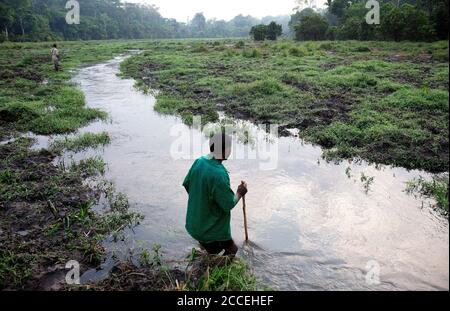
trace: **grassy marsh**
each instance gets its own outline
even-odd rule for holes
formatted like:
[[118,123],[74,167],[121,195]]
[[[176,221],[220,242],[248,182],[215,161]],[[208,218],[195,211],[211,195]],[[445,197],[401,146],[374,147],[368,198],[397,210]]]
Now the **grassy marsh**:
[[[134,77],[140,87],[160,90],[155,108],[160,112],[179,115],[189,124],[193,115],[202,115],[205,121],[216,121],[220,110],[231,116],[266,123],[279,123],[285,128],[299,128],[303,138],[325,148],[324,156],[328,159],[360,158],[373,162],[435,172],[448,172],[448,42],[424,43],[362,42],[298,42],[287,41],[256,43],[245,40],[188,41],[161,40],[147,41],[65,42],[61,44],[63,71],[54,73],[49,55],[50,45],[46,43],[0,44],[0,140],[27,131],[44,135],[72,133],[93,120],[106,117],[105,112],[85,107],[83,94],[69,82],[75,68],[84,64],[106,60],[131,49],[145,50],[122,64],[123,75]],[[106,165],[100,158],[91,158],[70,165],[67,169],[52,165],[56,153],[71,151],[76,152],[110,143],[107,133],[83,135],[54,142],[52,151],[31,151],[31,140],[21,138],[0,147],[0,289],[20,289],[41,288],[39,276],[51,267],[61,265],[71,259],[79,259],[84,269],[98,265],[104,255],[101,243],[105,236],[118,234],[125,226],[133,226],[141,220],[140,215],[130,212],[126,195],[118,194],[107,182],[102,189],[93,189],[83,185],[83,178],[105,173]],[[185,290],[255,290],[255,280],[243,262],[239,261],[228,266],[211,268],[193,285],[176,283],[176,272],[166,273],[162,283],[151,283],[150,288]],[[412,182],[410,188],[436,200],[439,207],[448,212],[448,177],[430,182],[422,180]],[[121,277],[138,269],[125,264],[103,284],[109,289],[126,288]],[[97,215],[91,210],[99,191],[107,192],[110,211],[107,215]],[[146,269],[145,273],[160,277],[160,271]],[[360,177],[369,190],[372,179]]]
[[448,42],[423,43],[363,42],[299,42],[287,41],[256,43],[249,41],[157,41],[142,53],[123,62],[122,69],[126,75],[139,79],[140,84],[160,91],[155,108],[162,113],[177,114],[189,123],[193,115],[202,115],[205,122],[218,120],[218,111],[224,110],[228,115],[264,123],[277,123],[283,126],[301,129],[302,137],[325,148],[325,157],[331,159],[343,159],[360,158],[373,162],[435,172],[448,172],[448,120],[449,104],[448,81]]
[[77,67],[91,63],[108,60],[132,48],[138,48],[142,43],[135,41],[133,45],[128,41],[107,41],[103,42],[92,41],[88,42],[65,42],[60,44],[60,48],[62,60],[62,70],[56,73],[53,69],[50,55],[51,43],[11,43],[7,42],[0,44],[0,102],[0,140],[18,132],[30,131],[34,133],[43,135],[72,133],[81,127],[96,119],[105,118],[106,114],[99,110],[85,107],[84,94],[73,85],[69,81]]

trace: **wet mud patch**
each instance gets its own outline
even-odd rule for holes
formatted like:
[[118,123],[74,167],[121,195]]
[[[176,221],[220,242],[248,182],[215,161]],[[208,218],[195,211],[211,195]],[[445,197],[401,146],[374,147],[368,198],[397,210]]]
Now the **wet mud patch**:
[[335,116],[337,117],[343,115],[343,112],[347,113],[350,109],[351,105],[348,105],[348,101],[343,99],[347,98],[343,94],[333,92],[329,95],[326,95],[326,92],[319,87],[310,83],[288,79],[282,79],[284,84],[294,87],[302,93],[311,93],[315,99],[310,102],[302,103],[304,107],[301,114],[293,115],[291,117],[294,121],[289,123],[288,127],[294,127],[302,130],[320,125],[326,125],[330,124]]
[[193,98],[196,100],[205,100],[212,99],[213,97],[212,93],[209,89],[203,88],[195,88],[192,90],[193,96]]
[[397,53],[395,54],[391,54],[386,57],[385,60],[389,62],[409,62],[417,64],[430,63],[434,62],[435,61],[432,54],[423,53],[416,55],[415,56],[403,53]]
[[184,288],[180,287],[186,282],[187,276],[185,272],[177,269],[165,270],[148,267],[138,267],[130,262],[123,262],[111,270],[108,278],[97,283],[88,284],[80,286],[65,286],[64,290],[86,291],[84,290],[107,291],[161,291],[176,290],[178,285],[180,291]]
[[236,259],[232,260],[227,257],[213,255],[209,255],[201,250],[192,249],[196,256],[178,262],[175,268],[172,264],[161,262],[145,262],[135,263],[131,261],[122,262],[111,269],[107,278],[99,282],[93,283],[88,283],[77,286],[64,285],[64,290],[81,291],[93,290],[98,291],[108,291],[112,290],[121,291],[217,291],[235,290],[233,291],[257,290],[261,285],[254,276],[248,269],[247,265],[240,259]]
[[354,61],[359,60],[365,60],[368,58],[366,57],[355,57],[352,59],[347,59],[335,60],[318,65],[318,69],[319,68],[324,71],[327,71],[332,70],[340,66],[347,66],[353,63]]
[[80,263],[81,272],[98,265],[102,260],[104,253],[102,242],[105,236],[111,232],[125,226],[131,222],[132,215],[124,208],[119,211],[111,211],[115,218],[108,218],[109,213],[99,216],[90,209],[103,191],[99,188],[91,188],[84,184],[80,172],[67,171],[60,167],[54,165],[55,154],[45,150],[33,151],[30,148],[33,143],[32,139],[20,138],[14,141],[0,146],[0,289],[24,289],[29,290],[38,289],[43,290],[58,289],[62,275],[66,275],[65,264],[73,259]]
[[[333,122],[338,121],[349,121],[349,115],[352,109],[360,102],[354,94],[348,93],[343,90],[341,92],[333,91],[328,94],[324,95],[315,94],[318,98],[309,104],[304,109],[304,113],[299,116],[291,116],[297,120],[288,126],[303,130],[319,126],[327,126]],[[316,91],[318,90],[303,83],[302,88],[306,91]]]
[[140,73],[142,78],[147,77],[145,78],[150,78],[156,70],[157,71],[158,71],[166,69],[166,66],[162,65],[162,64],[150,62],[143,63],[139,70]]
[[0,80],[14,80],[20,78],[33,81],[36,82],[42,82],[44,79],[44,75],[37,71],[29,69],[23,68],[14,68],[14,70],[5,69],[0,72]]
[[305,92],[309,92],[317,96],[319,96],[322,92],[322,90],[318,87],[311,84],[305,82],[297,81],[290,79],[283,79],[282,82],[288,85],[296,88],[300,91]]

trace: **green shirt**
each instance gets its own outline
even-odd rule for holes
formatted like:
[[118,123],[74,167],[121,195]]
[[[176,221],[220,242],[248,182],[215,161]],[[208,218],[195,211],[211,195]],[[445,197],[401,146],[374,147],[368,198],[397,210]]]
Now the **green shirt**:
[[209,243],[217,241],[226,241],[231,240],[231,229],[230,225],[231,215],[231,211],[237,203],[235,197],[235,195],[230,186],[230,179],[228,173],[223,165],[218,161],[209,156],[204,156],[196,160],[185,179],[183,185],[189,194],[189,197],[186,220],[186,229],[193,238],[202,243]]

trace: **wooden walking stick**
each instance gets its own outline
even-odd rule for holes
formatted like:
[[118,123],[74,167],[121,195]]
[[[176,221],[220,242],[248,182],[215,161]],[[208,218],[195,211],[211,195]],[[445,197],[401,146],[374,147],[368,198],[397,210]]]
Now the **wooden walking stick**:
[[247,220],[246,207],[246,200],[244,195],[243,197],[243,209],[244,219],[245,235],[245,241],[247,242],[249,241],[248,232]]

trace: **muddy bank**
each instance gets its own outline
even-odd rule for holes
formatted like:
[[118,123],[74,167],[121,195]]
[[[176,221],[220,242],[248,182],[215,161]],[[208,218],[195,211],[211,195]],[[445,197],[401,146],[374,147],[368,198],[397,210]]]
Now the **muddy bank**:
[[187,259],[182,261],[178,261],[178,268],[172,267],[173,263],[163,261],[158,253],[151,254],[152,258],[145,257],[150,253],[142,253],[137,263],[131,260],[122,262],[113,267],[109,273],[108,277],[98,282],[93,282],[78,286],[66,285],[62,289],[73,291],[174,291],[252,291],[264,288],[251,273],[247,265],[241,259],[234,259],[233,261],[226,257],[214,256],[207,255],[204,251],[194,249]]
[[[80,170],[67,170],[62,167],[55,166],[54,161],[57,155],[46,150],[35,151],[29,148],[33,145],[33,139],[21,138],[0,146],[0,289],[5,290],[42,290],[59,289],[68,271],[65,266],[68,261],[75,260],[80,263],[81,273],[97,266],[104,260],[105,252],[101,242],[110,234],[127,226],[135,226],[141,219],[140,215],[128,211],[127,203],[121,201],[110,185],[100,184],[91,187],[84,184],[85,177],[93,177],[94,171],[88,176]],[[102,195],[109,197],[110,204],[102,215],[93,212],[92,207]]]

